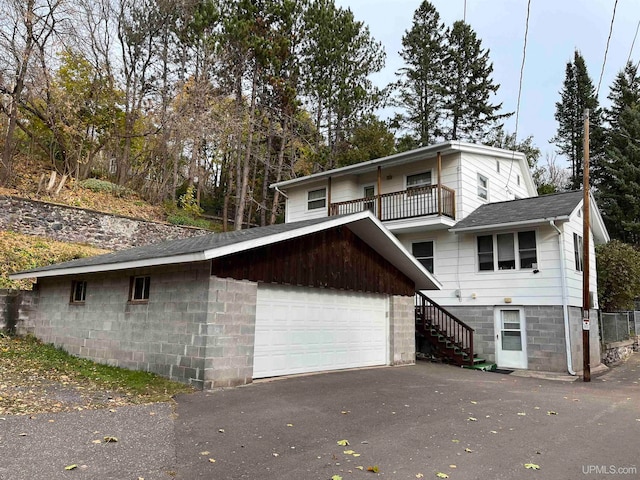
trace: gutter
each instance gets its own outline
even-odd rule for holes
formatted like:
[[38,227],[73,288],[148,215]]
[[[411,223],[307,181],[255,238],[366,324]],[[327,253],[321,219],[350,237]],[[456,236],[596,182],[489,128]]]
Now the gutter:
[[563,233],[554,222],[554,220],[549,220],[550,226],[555,229],[558,235],[558,241],[561,269],[560,267],[561,277],[562,301],[564,325],[565,340],[567,364],[567,370],[570,375],[575,376],[576,372],[572,368],[572,362],[570,338],[570,331],[568,305],[568,291],[566,277],[566,272],[565,255],[563,237]]

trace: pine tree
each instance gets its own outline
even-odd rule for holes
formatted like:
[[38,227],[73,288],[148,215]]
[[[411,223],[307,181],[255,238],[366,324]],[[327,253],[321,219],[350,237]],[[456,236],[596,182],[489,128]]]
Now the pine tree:
[[640,78],[634,65],[630,63],[616,77],[608,97],[612,103],[605,113],[608,124],[607,133],[606,153],[596,172],[598,189],[596,193],[606,225],[611,236],[622,241],[640,245],[640,144],[638,140],[640,136]]
[[509,117],[511,113],[499,114],[502,104],[491,104],[491,98],[499,88],[499,84],[495,84],[491,77],[493,66],[489,59],[489,51],[482,48],[481,41],[471,27],[462,21],[456,21],[447,35],[447,49],[444,61],[444,87],[445,139],[454,140],[483,141],[496,128],[501,127],[500,120]]
[[574,54],[574,61],[567,63],[565,80],[560,94],[562,99],[556,103],[556,109],[555,118],[558,123],[558,129],[556,134],[550,141],[558,146],[558,153],[567,157],[571,165],[571,172],[570,189],[581,189],[582,181],[582,166],[584,155],[584,110],[589,108],[590,132],[590,159],[595,165],[603,152],[602,112],[599,106],[594,87],[588,73],[584,59],[577,49]]
[[398,95],[394,102],[396,106],[403,108],[403,112],[398,114],[394,120],[398,127],[407,131],[408,138],[403,141],[411,143],[414,147],[427,146],[442,137],[441,126],[442,104],[443,99],[442,91],[445,25],[440,20],[440,15],[430,1],[424,0],[414,14],[412,28],[406,32],[402,39],[403,47],[400,54],[406,65],[395,74],[401,77],[397,84]]

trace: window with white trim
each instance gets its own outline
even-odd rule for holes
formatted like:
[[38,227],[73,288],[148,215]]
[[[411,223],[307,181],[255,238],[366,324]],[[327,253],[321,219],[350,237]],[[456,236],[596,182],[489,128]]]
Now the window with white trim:
[[426,241],[424,242],[420,242],[412,243],[412,254],[430,273],[434,273],[434,241]]
[[130,302],[143,302],[148,301],[150,292],[150,276],[137,276],[135,277],[131,277],[130,292]]
[[478,266],[479,271],[511,270],[518,269],[533,269],[537,268],[537,255],[536,236],[535,231],[522,231],[524,232],[499,234],[493,235],[481,235],[477,237],[477,244]]
[[320,209],[326,207],[326,202],[327,198],[326,188],[323,188],[314,190],[308,192],[308,210]]
[[478,185],[478,197],[479,197],[485,200],[488,200],[488,178],[480,174],[478,174],[478,179],[477,177]]
[[583,237],[577,234],[578,233],[573,233],[574,249],[575,267],[576,271],[580,272],[584,271],[583,260],[583,247],[584,249],[583,241]]
[[78,304],[84,304],[86,297],[87,281],[72,281],[72,285],[70,302]]

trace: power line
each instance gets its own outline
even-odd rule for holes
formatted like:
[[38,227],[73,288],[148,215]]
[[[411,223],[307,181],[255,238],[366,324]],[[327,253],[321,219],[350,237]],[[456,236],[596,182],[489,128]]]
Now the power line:
[[610,41],[612,34],[615,17],[617,8],[618,0],[616,0],[614,4],[613,12],[610,27],[610,29],[607,41],[606,46],[603,62],[597,89],[596,92],[596,99],[598,96],[599,92],[604,72],[606,63],[607,57]]
[[528,34],[529,26],[530,10],[531,0],[528,0],[527,7],[527,11],[525,24],[525,28],[523,50],[520,72],[518,93],[515,117],[515,121],[514,144],[512,148],[512,160],[509,173],[507,180],[507,190],[508,188],[513,167],[513,163],[515,155],[515,145],[517,138],[519,123],[519,115],[521,99],[524,71],[526,56]]
[[635,34],[631,45],[627,62],[627,65],[631,60],[632,54],[637,36],[640,28],[640,19],[636,28]]

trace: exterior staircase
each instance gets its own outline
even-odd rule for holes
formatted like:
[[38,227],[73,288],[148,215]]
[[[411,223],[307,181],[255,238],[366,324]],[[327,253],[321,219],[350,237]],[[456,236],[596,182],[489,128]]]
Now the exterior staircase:
[[470,327],[445,309],[421,293],[417,291],[415,309],[415,322],[417,345],[426,342],[432,356],[454,365],[481,370],[495,370],[495,364],[488,363],[474,353],[473,344],[474,329]]

